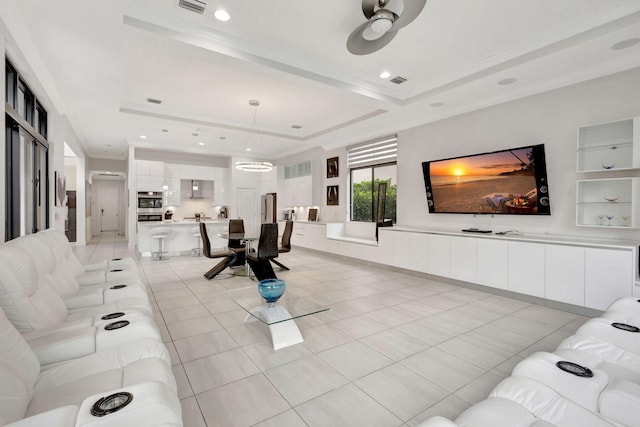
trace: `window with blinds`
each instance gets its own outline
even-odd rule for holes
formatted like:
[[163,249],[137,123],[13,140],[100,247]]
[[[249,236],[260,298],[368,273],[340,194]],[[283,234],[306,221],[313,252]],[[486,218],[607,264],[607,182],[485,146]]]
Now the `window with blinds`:
[[350,169],[395,162],[397,158],[397,134],[377,140],[375,140],[349,147],[347,147],[347,164]]
[[[396,162],[397,158],[397,136],[393,135],[353,146],[347,148],[347,164],[349,169],[350,189],[350,221],[379,221],[391,219],[394,224],[396,220],[397,170]],[[378,208],[378,190],[382,188],[385,192],[383,204]]]

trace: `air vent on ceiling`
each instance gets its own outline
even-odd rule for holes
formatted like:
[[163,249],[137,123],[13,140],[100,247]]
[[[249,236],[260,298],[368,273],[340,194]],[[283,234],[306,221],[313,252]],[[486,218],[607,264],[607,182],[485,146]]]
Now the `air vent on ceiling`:
[[156,104],[161,104],[163,100],[151,98],[147,98],[147,102],[149,103]]
[[393,83],[397,84],[401,84],[407,81],[407,79],[403,77],[399,76],[397,76],[390,80]]
[[206,6],[206,2],[201,0],[179,0],[179,6],[186,9],[196,13],[203,14]]

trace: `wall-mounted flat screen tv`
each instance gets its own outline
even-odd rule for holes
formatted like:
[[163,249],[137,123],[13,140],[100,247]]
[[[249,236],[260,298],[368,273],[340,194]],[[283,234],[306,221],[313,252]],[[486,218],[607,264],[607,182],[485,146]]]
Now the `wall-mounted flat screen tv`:
[[503,214],[540,215],[550,215],[550,206],[545,157],[544,144],[535,145],[492,152],[424,162],[422,164],[429,213]]

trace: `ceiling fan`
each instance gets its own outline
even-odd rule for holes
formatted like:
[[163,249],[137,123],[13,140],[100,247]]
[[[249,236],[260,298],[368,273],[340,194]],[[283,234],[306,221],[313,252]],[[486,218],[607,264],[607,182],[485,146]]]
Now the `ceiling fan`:
[[359,55],[365,55],[376,51],[387,45],[395,36],[398,30],[412,22],[419,14],[426,4],[426,0],[362,0],[362,9],[367,21],[358,27],[352,32],[347,41],[347,48],[352,54]]

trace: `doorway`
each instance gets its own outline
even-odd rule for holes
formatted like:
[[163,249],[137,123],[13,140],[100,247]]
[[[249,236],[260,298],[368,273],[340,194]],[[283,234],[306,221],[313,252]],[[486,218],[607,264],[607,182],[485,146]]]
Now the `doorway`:
[[107,182],[101,182],[100,189],[99,206],[98,206],[100,217],[99,215],[100,221],[99,228],[101,232],[110,231],[116,231],[120,235],[120,208],[121,204],[120,189],[121,186],[119,182]]

